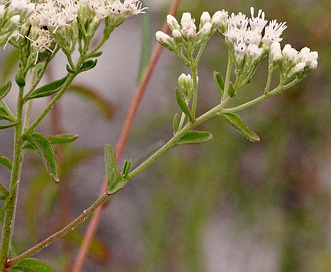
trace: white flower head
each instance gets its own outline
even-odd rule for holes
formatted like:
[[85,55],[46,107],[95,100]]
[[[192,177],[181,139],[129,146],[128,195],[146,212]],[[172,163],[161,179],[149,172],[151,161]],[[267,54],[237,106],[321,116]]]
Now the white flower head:
[[301,49],[298,55],[298,57],[299,61],[304,62],[305,62],[307,66],[311,69],[316,69],[317,67],[318,61],[317,63],[318,58],[318,54],[316,51],[312,51],[307,47],[305,47]]
[[262,31],[265,26],[266,26],[267,22],[267,20],[265,20],[265,13],[260,9],[258,12],[257,17],[254,17],[254,9],[252,6],[250,10],[251,12],[251,18],[249,20],[249,24],[252,30],[258,29],[256,30]]
[[286,23],[286,22],[281,23],[277,23],[277,21],[276,20],[272,20],[265,28],[265,33],[262,39],[262,41],[266,47],[268,47],[274,42],[278,42],[282,41],[282,38],[280,37],[284,30],[287,28]]
[[260,32],[257,28],[253,29],[247,29],[247,30],[242,32],[244,39],[245,43],[248,44],[254,44],[259,45],[261,41],[262,37],[261,33]]
[[142,5],[141,1],[133,0],[124,0],[123,4],[120,0],[119,0],[117,0],[112,3],[111,2],[108,6],[109,9],[111,14],[120,16],[127,17],[134,15],[139,15],[137,14],[145,13],[146,8],[148,7],[142,7]]
[[226,27],[227,27],[228,23],[228,12],[223,9],[223,10],[215,12],[216,13],[212,16],[211,21],[213,25],[214,26],[223,32],[224,32]]
[[262,55],[264,50],[255,44],[252,43],[248,45],[246,49],[246,55],[252,58],[253,61],[257,59]]
[[196,29],[195,20],[191,18],[191,13],[187,12],[184,12],[181,19],[181,30],[184,36],[185,35],[187,37],[195,37],[196,35]]
[[299,52],[296,49],[292,48],[290,44],[286,44],[283,49],[282,52],[283,57],[287,60],[292,63],[297,63],[298,61]]
[[248,24],[248,19],[246,15],[240,12],[237,14],[232,13],[229,19],[229,25],[233,27],[238,27],[236,28],[242,29],[246,28]]

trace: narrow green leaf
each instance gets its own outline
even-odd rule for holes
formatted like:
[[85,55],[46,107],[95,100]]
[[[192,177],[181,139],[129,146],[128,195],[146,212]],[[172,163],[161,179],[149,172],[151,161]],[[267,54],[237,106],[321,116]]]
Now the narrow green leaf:
[[234,113],[223,113],[222,115],[226,120],[229,123],[235,128],[237,129],[239,133],[240,133],[244,136],[249,140],[253,142],[258,142],[260,141],[260,137],[252,130],[251,130],[241,118],[240,116]]
[[59,134],[57,135],[51,135],[46,137],[50,142],[52,144],[63,144],[72,142],[76,140],[79,136],[80,135],[75,134]]
[[214,75],[214,82],[221,97],[222,99],[224,92],[224,81],[220,72],[216,72],[215,70]]
[[211,133],[206,131],[190,131],[179,140],[176,144],[176,146],[182,145],[193,144],[200,144],[208,141],[212,139],[213,137]]
[[116,176],[117,174],[118,176],[118,169],[116,161],[115,151],[114,150],[110,145],[106,145],[105,150],[105,163],[106,175],[108,183],[108,187],[110,187],[114,180]]
[[27,100],[44,97],[52,95],[58,92],[59,91],[61,86],[63,85],[67,78],[67,76],[60,79],[45,85],[37,89],[30,93],[26,99]]
[[178,114],[176,113],[173,120],[173,128],[174,134],[176,134],[178,130]]
[[6,167],[10,170],[12,169],[12,164],[10,160],[6,157],[0,154],[0,164],[1,164]]
[[83,72],[91,69],[95,67],[97,63],[97,60],[88,60],[84,62],[79,69],[79,72]]
[[5,120],[11,121],[10,120],[10,119],[8,115],[8,114],[4,108],[0,107],[0,119]]
[[75,73],[75,69],[74,71],[67,63],[66,68],[66,70],[70,73]]
[[22,67],[17,73],[15,77],[15,80],[18,86],[20,87],[24,87],[26,83],[25,78],[26,74],[24,74],[24,70],[23,72]]
[[2,99],[7,95],[11,88],[12,84],[10,80],[4,85],[4,86],[0,88],[0,99]]
[[10,269],[14,271],[31,272],[57,272],[51,266],[42,261],[37,259],[29,258],[30,259],[26,259],[19,263],[15,265]]
[[0,129],[5,129],[10,128],[17,125],[19,123],[15,122],[17,123],[13,123],[5,125],[0,125]]
[[55,154],[50,142],[47,138],[42,135],[38,133],[32,133],[32,134],[24,136],[24,140],[28,141],[32,146],[34,150],[38,152],[42,159],[48,172],[51,176],[56,182],[60,182],[59,181],[57,166],[55,158]]
[[228,91],[228,94],[231,99],[235,94],[235,91],[232,83],[231,81],[230,83]]
[[101,51],[99,51],[92,54],[89,54],[88,57],[91,58],[95,58],[99,57],[104,53]]
[[[5,200],[6,198],[9,194],[9,192],[5,186],[1,183],[0,184],[0,200]],[[2,219],[0,216],[0,221],[1,223],[1,219]]]
[[107,192],[109,195],[114,194],[124,187],[127,182],[127,180],[121,175],[117,175],[115,182],[110,186]]
[[188,118],[191,122],[192,121],[194,120],[189,109],[187,105],[180,94],[178,89],[176,87],[176,96],[177,102],[179,106],[183,112]]
[[16,183],[12,188],[10,192],[7,195],[5,199],[5,201],[0,211],[0,222],[2,222],[3,217],[6,211],[8,206],[12,199],[13,195],[16,191],[16,189],[18,185],[18,183]]
[[130,171],[132,163],[132,160],[125,160],[123,165],[122,172],[123,177],[126,178]]

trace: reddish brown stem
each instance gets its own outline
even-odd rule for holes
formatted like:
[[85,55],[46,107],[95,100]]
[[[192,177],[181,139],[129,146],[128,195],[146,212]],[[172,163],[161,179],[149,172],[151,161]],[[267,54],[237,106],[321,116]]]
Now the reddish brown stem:
[[[116,148],[116,158],[118,162],[121,156],[132,126],[135,116],[144,94],[146,88],[156,65],[159,58],[162,50],[162,46],[158,43],[155,47],[151,58],[143,77],[136,90],[127,114]],[[105,208],[106,203],[103,203],[94,213],[88,226],[84,239],[77,256],[73,267],[72,272],[80,272],[83,266],[84,261],[86,257],[91,243],[93,239],[99,224],[103,211]],[[174,0],[169,13],[175,15],[177,11],[180,4],[181,0]],[[162,30],[165,34],[169,32],[169,28],[166,22],[165,23]],[[105,182],[102,189],[101,194],[105,192],[107,183]]]

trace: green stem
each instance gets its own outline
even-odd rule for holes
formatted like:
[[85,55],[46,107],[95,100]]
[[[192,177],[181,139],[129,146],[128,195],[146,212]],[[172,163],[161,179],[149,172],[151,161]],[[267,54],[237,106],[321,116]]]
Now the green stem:
[[[56,94],[43,111],[35,120],[25,131],[25,134],[27,134],[33,131],[35,127],[39,124],[52,108],[55,104],[61,97],[68,88],[71,83],[75,77],[76,77],[77,73],[70,73],[63,85],[61,87],[60,91]],[[83,62],[83,59],[80,59],[77,64],[76,67],[80,67]]]
[[271,64],[269,64],[268,69],[268,76],[266,86],[264,92],[265,96],[266,95],[269,93],[271,82],[272,77],[273,73],[273,67],[275,67]]
[[197,80],[198,74],[198,69],[197,65],[195,65],[191,67],[193,83],[193,93],[192,98],[193,96],[192,103],[192,108],[191,112],[194,119],[195,118],[197,105],[198,95],[198,78]]
[[108,200],[111,196],[106,193],[104,193],[87,209],[82,212],[76,219],[62,229],[35,246],[18,256],[8,261],[10,266],[12,266],[16,263],[18,263],[23,260],[33,255],[46,247],[55,241],[64,236],[82,223],[100,206]]
[[210,110],[196,119],[195,119],[193,123],[189,123],[187,124],[179,131],[165,144],[152,155],[137,167],[128,174],[127,179],[128,180],[132,179],[153,163],[156,160],[165,153],[176,145],[176,144],[184,135],[197,126],[202,123],[211,118],[215,116],[222,110],[223,104],[224,103],[221,103]]
[[23,157],[23,152],[22,147],[23,141],[22,136],[22,132],[23,98],[24,88],[20,86],[17,107],[17,119],[18,123],[15,127],[14,145],[13,164],[11,175],[9,191],[11,196],[8,204],[4,220],[3,228],[2,233],[2,237],[0,251],[0,267],[1,271],[3,270],[7,261],[14,228],[15,215],[16,211],[17,197],[22,165]]
[[232,71],[233,58],[233,54],[231,50],[228,50],[228,61],[227,65],[226,76],[224,86],[224,91],[222,101],[226,100],[228,96],[228,92],[230,84],[230,80]]

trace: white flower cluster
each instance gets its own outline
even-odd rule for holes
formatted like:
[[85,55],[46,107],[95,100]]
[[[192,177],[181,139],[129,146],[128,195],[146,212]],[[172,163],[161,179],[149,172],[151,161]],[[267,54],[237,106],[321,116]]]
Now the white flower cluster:
[[0,45],[6,44],[10,36],[18,29],[18,26],[25,22],[30,14],[34,11],[34,4],[28,1],[24,0],[13,0],[8,3],[10,1],[0,1],[0,26],[1,24],[0,33]]
[[181,55],[182,45],[186,48],[193,48],[200,45],[208,40],[216,31],[220,32],[225,42],[234,58],[237,70],[251,75],[255,68],[268,54],[271,50],[272,59],[271,61],[280,65],[281,69],[286,70],[287,76],[292,76],[301,72],[316,68],[318,55],[317,52],[311,52],[309,48],[304,48],[299,52],[287,45],[281,51],[279,42],[283,41],[281,35],[287,27],[285,22],[279,23],[275,20],[269,21],[265,19],[265,13],[260,9],[255,15],[255,10],[251,6],[249,17],[242,13],[228,15],[228,12],[224,10],[218,11],[211,17],[208,12],[203,12],[200,18],[199,30],[198,31],[195,22],[190,13],[183,13],[180,23],[171,15],[167,15],[167,23],[172,32],[172,37],[160,31],[156,32],[156,37],[157,41],[170,50],[175,52],[176,54]]
[[281,73],[284,78],[289,78],[293,76],[298,74],[303,73],[312,69],[316,69],[318,64],[318,53],[315,51],[311,51],[309,48],[305,47],[298,51],[296,49],[292,48],[290,44],[286,44],[282,51],[280,45],[277,41],[271,45],[270,52],[270,57],[271,61],[280,66]]
[[[37,53],[41,53],[47,50],[52,51],[55,41],[60,35],[56,34],[59,30],[63,35],[67,32],[67,29],[77,25],[77,21],[81,18],[94,20],[99,22],[106,17],[116,18],[120,17],[123,21],[127,17],[143,13],[146,8],[143,8],[141,2],[136,0],[125,0],[122,2],[119,0],[42,0],[38,1],[26,0],[2,0],[0,3],[0,23],[3,26],[0,31],[0,44],[2,45],[13,39],[21,37],[26,38],[30,40]],[[30,31],[25,31],[30,28],[34,28]],[[24,31],[19,30],[24,28]],[[66,39],[69,37],[62,37]],[[80,17],[80,13],[83,13]]]
[[161,31],[156,31],[156,38],[158,42],[162,44],[170,50],[175,52],[179,50],[181,45],[186,45],[194,47],[200,45],[208,40],[213,32],[213,24],[211,16],[208,12],[203,12],[201,16],[198,31],[194,20],[189,12],[185,12],[182,16],[180,24],[174,16],[170,15],[167,16],[167,23],[169,27],[172,31],[172,37]]
[[283,23],[279,23],[275,20],[268,22],[265,18],[265,13],[261,10],[259,10],[257,16],[254,15],[255,12],[253,6],[251,9],[251,18],[240,12],[237,14],[232,13],[227,22],[227,28],[224,34],[225,39],[228,45],[233,48],[237,62],[242,64],[245,58],[253,62],[263,56],[263,54],[269,49],[271,44],[275,42],[279,42],[282,40],[281,35],[286,28],[285,22]]

